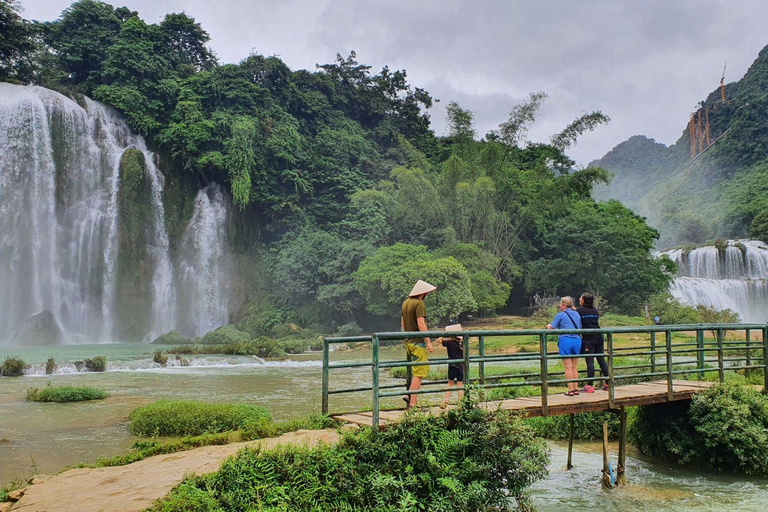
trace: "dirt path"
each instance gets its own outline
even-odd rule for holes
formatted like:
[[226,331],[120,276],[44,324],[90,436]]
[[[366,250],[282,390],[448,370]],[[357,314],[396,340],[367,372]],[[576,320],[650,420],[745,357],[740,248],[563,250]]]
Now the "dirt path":
[[216,471],[224,460],[245,447],[261,446],[268,450],[280,444],[306,444],[313,446],[319,443],[335,443],[340,437],[334,428],[316,431],[302,430],[285,434],[281,437],[219,446],[208,446],[177,453],[155,456],[124,466],[91,469],[87,468],[69,470],[39,484],[27,487],[23,496],[10,510],[29,512],[53,512],[142,511],[148,508],[155,500],[164,496],[188,474],[204,474]]

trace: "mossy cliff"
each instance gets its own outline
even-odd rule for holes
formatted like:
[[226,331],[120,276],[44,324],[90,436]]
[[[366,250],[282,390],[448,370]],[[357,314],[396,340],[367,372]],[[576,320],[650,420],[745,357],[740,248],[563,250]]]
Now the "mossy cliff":
[[118,197],[118,230],[117,289],[115,310],[119,314],[116,334],[119,339],[130,340],[141,340],[151,320],[151,294],[152,268],[148,247],[148,230],[153,226],[151,196],[151,184],[146,172],[144,155],[140,150],[128,149],[123,153],[120,163],[120,183]]

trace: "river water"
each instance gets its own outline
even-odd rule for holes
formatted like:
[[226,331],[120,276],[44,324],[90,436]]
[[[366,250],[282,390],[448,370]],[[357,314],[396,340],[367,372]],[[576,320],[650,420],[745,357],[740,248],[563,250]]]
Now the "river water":
[[[125,453],[137,438],[127,431],[127,416],[134,408],[162,399],[177,399],[247,403],[265,406],[277,420],[320,411],[321,389],[321,354],[311,353],[276,361],[240,356],[187,356],[190,366],[160,367],[152,362],[152,353],[162,346],[121,343],[117,344],[76,345],[35,348],[3,348],[0,357],[19,356],[28,363],[42,364],[53,355],[59,365],[59,373],[0,379],[0,438],[9,440],[0,444],[0,484],[36,473],[56,474],[66,466]],[[573,470],[564,472],[567,446],[551,442],[552,458],[549,478],[533,486],[534,500],[540,511],[558,511],[573,507],[597,507],[607,510],[683,511],[764,510],[768,507],[768,479],[752,479],[685,470],[673,465],[643,459],[630,450],[627,462],[627,487],[604,491],[600,485],[601,449],[599,443],[576,443]],[[25,400],[27,388],[46,386],[49,381],[53,385],[82,385],[96,387],[111,393],[106,400],[67,404],[30,403]],[[346,387],[371,382],[368,368],[335,370],[331,376],[332,387]],[[331,396],[331,409],[351,410],[370,406],[369,393]],[[102,373],[74,373],[73,361],[105,355],[112,369]],[[370,355],[359,351],[341,351],[332,353],[332,360],[365,360]],[[382,359],[395,359],[401,356],[399,348],[384,348]],[[384,405],[398,405],[398,398],[384,400]],[[381,385],[398,382],[384,378]],[[430,400],[437,401],[443,397],[435,394]],[[612,460],[617,459],[614,446]]]

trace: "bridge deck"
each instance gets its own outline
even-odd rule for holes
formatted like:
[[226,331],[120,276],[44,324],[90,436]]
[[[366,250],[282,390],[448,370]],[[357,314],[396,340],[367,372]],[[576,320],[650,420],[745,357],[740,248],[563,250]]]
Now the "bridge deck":
[[[614,391],[614,408],[644,405],[690,399],[692,395],[715,385],[713,382],[674,380],[672,399],[668,399],[667,380],[617,386]],[[551,394],[547,396],[548,408],[548,415],[556,415],[611,410],[608,393],[596,390],[595,392],[571,397],[560,394]],[[524,411],[531,417],[542,416],[541,396],[532,396],[498,401],[486,402],[482,404],[488,409],[495,409],[498,405],[505,409]],[[335,415],[333,417],[343,422],[372,427],[372,413],[368,411]],[[401,410],[380,411],[380,427],[400,421],[406,410]],[[438,414],[442,411],[437,407],[432,407],[427,410],[431,414]]]

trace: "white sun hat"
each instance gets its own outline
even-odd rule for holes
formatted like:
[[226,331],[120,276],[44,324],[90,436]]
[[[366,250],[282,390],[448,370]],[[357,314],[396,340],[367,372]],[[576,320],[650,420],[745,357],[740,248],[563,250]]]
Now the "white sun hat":
[[423,294],[427,294],[432,292],[436,290],[436,287],[422,280],[418,280],[409,294],[409,298]]
[[460,324],[456,323],[458,324],[448,325],[445,328],[446,331],[460,331],[463,329],[462,328],[461,324]]

